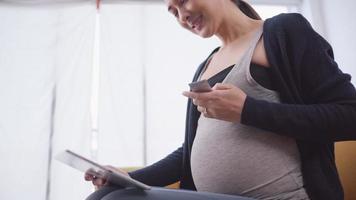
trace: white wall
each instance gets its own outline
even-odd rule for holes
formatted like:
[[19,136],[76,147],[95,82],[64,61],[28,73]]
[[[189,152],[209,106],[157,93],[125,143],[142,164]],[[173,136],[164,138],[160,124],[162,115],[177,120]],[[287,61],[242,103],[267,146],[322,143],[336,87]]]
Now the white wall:
[[354,59],[356,51],[356,41],[354,37],[356,32],[356,11],[355,13],[356,5],[356,1],[352,0],[323,0],[323,11],[325,18],[325,29],[326,37],[333,47],[336,60],[343,71],[348,73],[353,76],[352,83],[356,84],[355,78],[356,76],[356,63]]
[[78,4],[44,5],[30,5],[32,1],[27,5],[12,3],[4,3],[0,0],[0,123],[0,136],[1,140],[0,151],[0,199],[32,199],[39,200],[84,199],[91,191],[91,185],[83,180],[83,174],[51,158],[59,152],[67,148],[85,155],[89,155],[90,139],[90,128],[89,109],[92,57],[95,15],[96,11],[94,3],[89,1]]
[[[356,5],[356,1],[352,0],[304,0],[301,7],[301,11],[306,18],[312,23],[317,32],[327,39],[334,49],[335,59],[339,66],[344,72],[348,73],[354,77],[356,76],[355,62],[353,58],[356,52],[356,40],[353,38],[356,31],[356,11],[355,13]],[[355,77],[352,81],[354,85],[356,84]]]

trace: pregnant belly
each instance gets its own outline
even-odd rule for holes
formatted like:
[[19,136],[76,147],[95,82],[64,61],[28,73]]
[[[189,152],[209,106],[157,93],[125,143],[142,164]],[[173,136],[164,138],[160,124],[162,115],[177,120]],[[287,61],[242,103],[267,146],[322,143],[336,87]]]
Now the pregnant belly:
[[248,196],[258,198],[272,196],[281,193],[296,190],[302,186],[297,183],[302,184],[300,169],[300,165],[299,156],[295,140],[258,129],[238,124],[200,117],[197,132],[193,145],[191,157],[191,168],[194,182],[198,191],[204,191]]

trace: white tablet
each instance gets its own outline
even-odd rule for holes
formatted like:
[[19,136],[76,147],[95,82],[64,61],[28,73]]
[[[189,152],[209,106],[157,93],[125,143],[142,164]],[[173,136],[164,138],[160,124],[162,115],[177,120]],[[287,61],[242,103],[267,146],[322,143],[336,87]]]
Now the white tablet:
[[85,173],[86,172],[91,173],[96,176],[101,178],[105,177],[110,183],[116,184],[120,186],[127,187],[132,187],[147,190],[151,189],[151,186],[149,186],[143,183],[133,179],[127,176],[108,169],[101,165],[84,157],[77,154],[69,150],[65,150],[65,151],[60,153],[55,157],[57,160],[62,162],[68,165]]

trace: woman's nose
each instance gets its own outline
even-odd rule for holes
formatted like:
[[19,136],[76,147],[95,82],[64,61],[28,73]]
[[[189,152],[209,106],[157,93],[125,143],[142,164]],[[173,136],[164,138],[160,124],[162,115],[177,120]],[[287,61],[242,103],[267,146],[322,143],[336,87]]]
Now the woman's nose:
[[186,23],[188,22],[189,24],[190,17],[189,13],[185,12],[182,12],[180,16],[182,16],[180,18],[181,22]]

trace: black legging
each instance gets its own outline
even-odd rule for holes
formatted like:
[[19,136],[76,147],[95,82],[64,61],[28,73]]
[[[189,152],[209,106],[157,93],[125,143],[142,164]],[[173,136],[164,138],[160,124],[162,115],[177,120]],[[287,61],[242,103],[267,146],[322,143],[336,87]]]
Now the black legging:
[[252,199],[244,197],[229,195],[212,193],[204,192],[198,192],[186,190],[166,189],[167,188],[154,187],[150,190],[143,191],[138,189],[131,188],[123,189],[116,187],[111,186],[107,186],[100,189],[91,194],[86,200],[252,200]]

